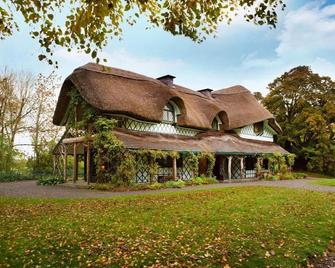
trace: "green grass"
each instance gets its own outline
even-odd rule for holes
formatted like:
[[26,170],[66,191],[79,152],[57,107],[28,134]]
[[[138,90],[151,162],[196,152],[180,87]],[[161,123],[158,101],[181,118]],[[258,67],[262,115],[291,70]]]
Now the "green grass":
[[306,172],[306,173],[309,177],[318,178],[332,178],[332,176],[324,174],[310,172]]
[[307,259],[314,254],[321,254],[326,248],[330,240],[335,238],[335,194],[290,189],[263,187],[234,187],[216,190],[196,191],[103,199],[56,200],[0,198],[0,267],[27,267],[38,266],[65,267],[100,266],[116,267],[171,266],[176,263],[178,267],[221,267],[228,262],[231,267],[263,267],[268,266],[295,267],[300,264],[305,264]]
[[334,186],[335,188],[335,178],[331,179],[323,179],[311,180],[310,183],[312,184],[324,186]]

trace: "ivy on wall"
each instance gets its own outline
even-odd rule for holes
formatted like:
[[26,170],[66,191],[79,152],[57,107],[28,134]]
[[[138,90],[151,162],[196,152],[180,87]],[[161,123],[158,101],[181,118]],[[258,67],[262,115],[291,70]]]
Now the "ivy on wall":
[[208,177],[212,177],[215,164],[215,154],[211,152],[187,152],[183,153],[185,160],[188,164],[191,171],[194,177],[200,176],[199,175],[199,160],[202,159],[206,159],[207,161],[207,167],[206,174],[204,174]]
[[136,158],[140,164],[141,165],[137,168],[141,168],[148,171],[150,179],[149,180],[150,183],[154,182],[155,175],[157,175],[159,171],[159,165],[156,160],[163,159],[167,159],[168,157],[177,159],[181,156],[178,152],[172,151],[153,150],[143,149],[138,149],[132,151]]
[[197,153],[193,152],[184,152],[183,154],[183,158],[184,156],[186,162],[188,163],[190,171],[191,171],[194,177],[198,177],[198,172],[199,160],[197,156]]
[[215,164],[215,154],[211,152],[202,152],[198,154],[198,159],[206,159],[207,161],[207,165],[206,176],[208,177],[212,177],[213,175],[213,171]]

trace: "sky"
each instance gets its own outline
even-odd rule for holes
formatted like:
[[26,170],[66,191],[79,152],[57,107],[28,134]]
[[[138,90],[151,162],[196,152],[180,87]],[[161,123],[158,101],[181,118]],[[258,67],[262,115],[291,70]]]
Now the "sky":
[[[145,30],[146,25],[143,21],[133,26],[124,27],[124,33],[122,41],[112,39],[102,53],[108,60],[107,65],[129,70],[153,77],[157,77],[167,74],[176,76],[175,83],[197,90],[204,88],[220,89],[234,85],[242,85],[253,91],[267,92],[267,85],[278,76],[296,66],[301,65],[310,65],[313,71],[335,78],[335,1],[301,1],[286,0],[287,7],[284,12],[279,11],[279,21],[276,29],[272,29],[267,26],[257,26],[245,22],[240,18],[236,18],[231,25],[221,25],[216,38],[208,38],[205,42],[198,44],[185,37],[176,37],[160,29]],[[31,72],[35,74],[51,72],[51,68],[47,63],[38,61],[37,56],[43,51],[38,47],[38,42],[30,38],[27,27],[21,27],[21,31],[12,37],[0,41],[0,68],[6,66],[13,70],[22,70]],[[58,74],[64,79],[77,67],[92,61],[89,56],[75,51],[68,53],[65,49],[57,48],[55,52],[55,57],[59,62]]]
[[[209,38],[201,44],[195,43],[185,37],[176,37],[160,29],[154,29],[146,30],[146,22],[141,22],[133,26],[124,27],[122,40],[111,40],[102,52],[102,56],[108,59],[107,65],[133,71],[152,77],[157,77],[167,74],[175,75],[175,83],[197,90],[207,88],[215,90],[235,85],[242,85],[253,92],[259,91],[266,95],[268,84],[285,72],[299,65],[309,65],[313,71],[335,78],[335,0],[321,1],[286,0],[287,8],[283,12],[279,10],[279,20],[276,29],[265,26],[258,26],[244,22],[242,18],[237,17],[230,26],[221,25],[216,38]],[[45,62],[39,62],[37,56],[43,52],[39,47],[37,41],[30,38],[28,32],[29,28],[23,26],[20,31],[13,36],[4,40],[0,40],[0,69],[6,66],[15,71],[27,71],[37,75],[38,73],[49,74],[53,69]],[[56,72],[64,80],[74,69],[91,61],[90,57],[82,53],[74,51],[70,53],[61,48],[56,48],[54,59],[59,61],[59,68]]]

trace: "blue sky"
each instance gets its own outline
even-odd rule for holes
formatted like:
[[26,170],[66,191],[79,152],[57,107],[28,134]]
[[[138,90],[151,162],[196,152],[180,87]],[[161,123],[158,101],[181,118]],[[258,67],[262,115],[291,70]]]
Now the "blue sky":
[[[284,72],[298,65],[310,65],[314,71],[335,78],[335,1],[295,1],[289,0],[285,11],[279,13],[279,21],[277,29],[271,29],[266,26],[261,27],[245,23],[240,18],[236,18],[230,26],[221,25],[217,38],[208,38],[203,44],[197,44],[184,37],[176,37],[159,29],[145,30],[146,23],[140,23],[133,27],[129,26],[124,28],[123,41],[111,40],[109,45],[101,52],[109,59],[107,65],[130,70],[154,77],[169,74],[176,76],[176,83],[189,87],[195,90],[206,88],[219,89],[238,84],[244,85],[252,91],[260,91],[265,93],[267,84]],[[29,71],[35,74],[41,72],[46,74],[52,70],[46,63],[37,61],[37,55],[41,53],[38,43],[29,37],[27,28],[23,27],[19,33],[8,39],[0,41],[0,66],[7,66],[11,69]],[[73,69],[90,61],[89,57],[81,53],[75,52],[68,53],[65,49],[56,48],[56,58],[59,62],[58,74],[64,79]]]

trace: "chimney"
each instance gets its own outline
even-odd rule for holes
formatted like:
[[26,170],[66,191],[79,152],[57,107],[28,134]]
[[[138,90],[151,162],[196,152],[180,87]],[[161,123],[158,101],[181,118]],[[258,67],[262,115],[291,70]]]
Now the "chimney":
[[211,92],[214,90],[208,88],[199,90],[197,91],[208,97],[212,97]]
[[166,75],[158,78],[156,79],[160,81],[168,86],[172,87],[173,85],[173,78],[174,80],[175,76],[170,75]]

